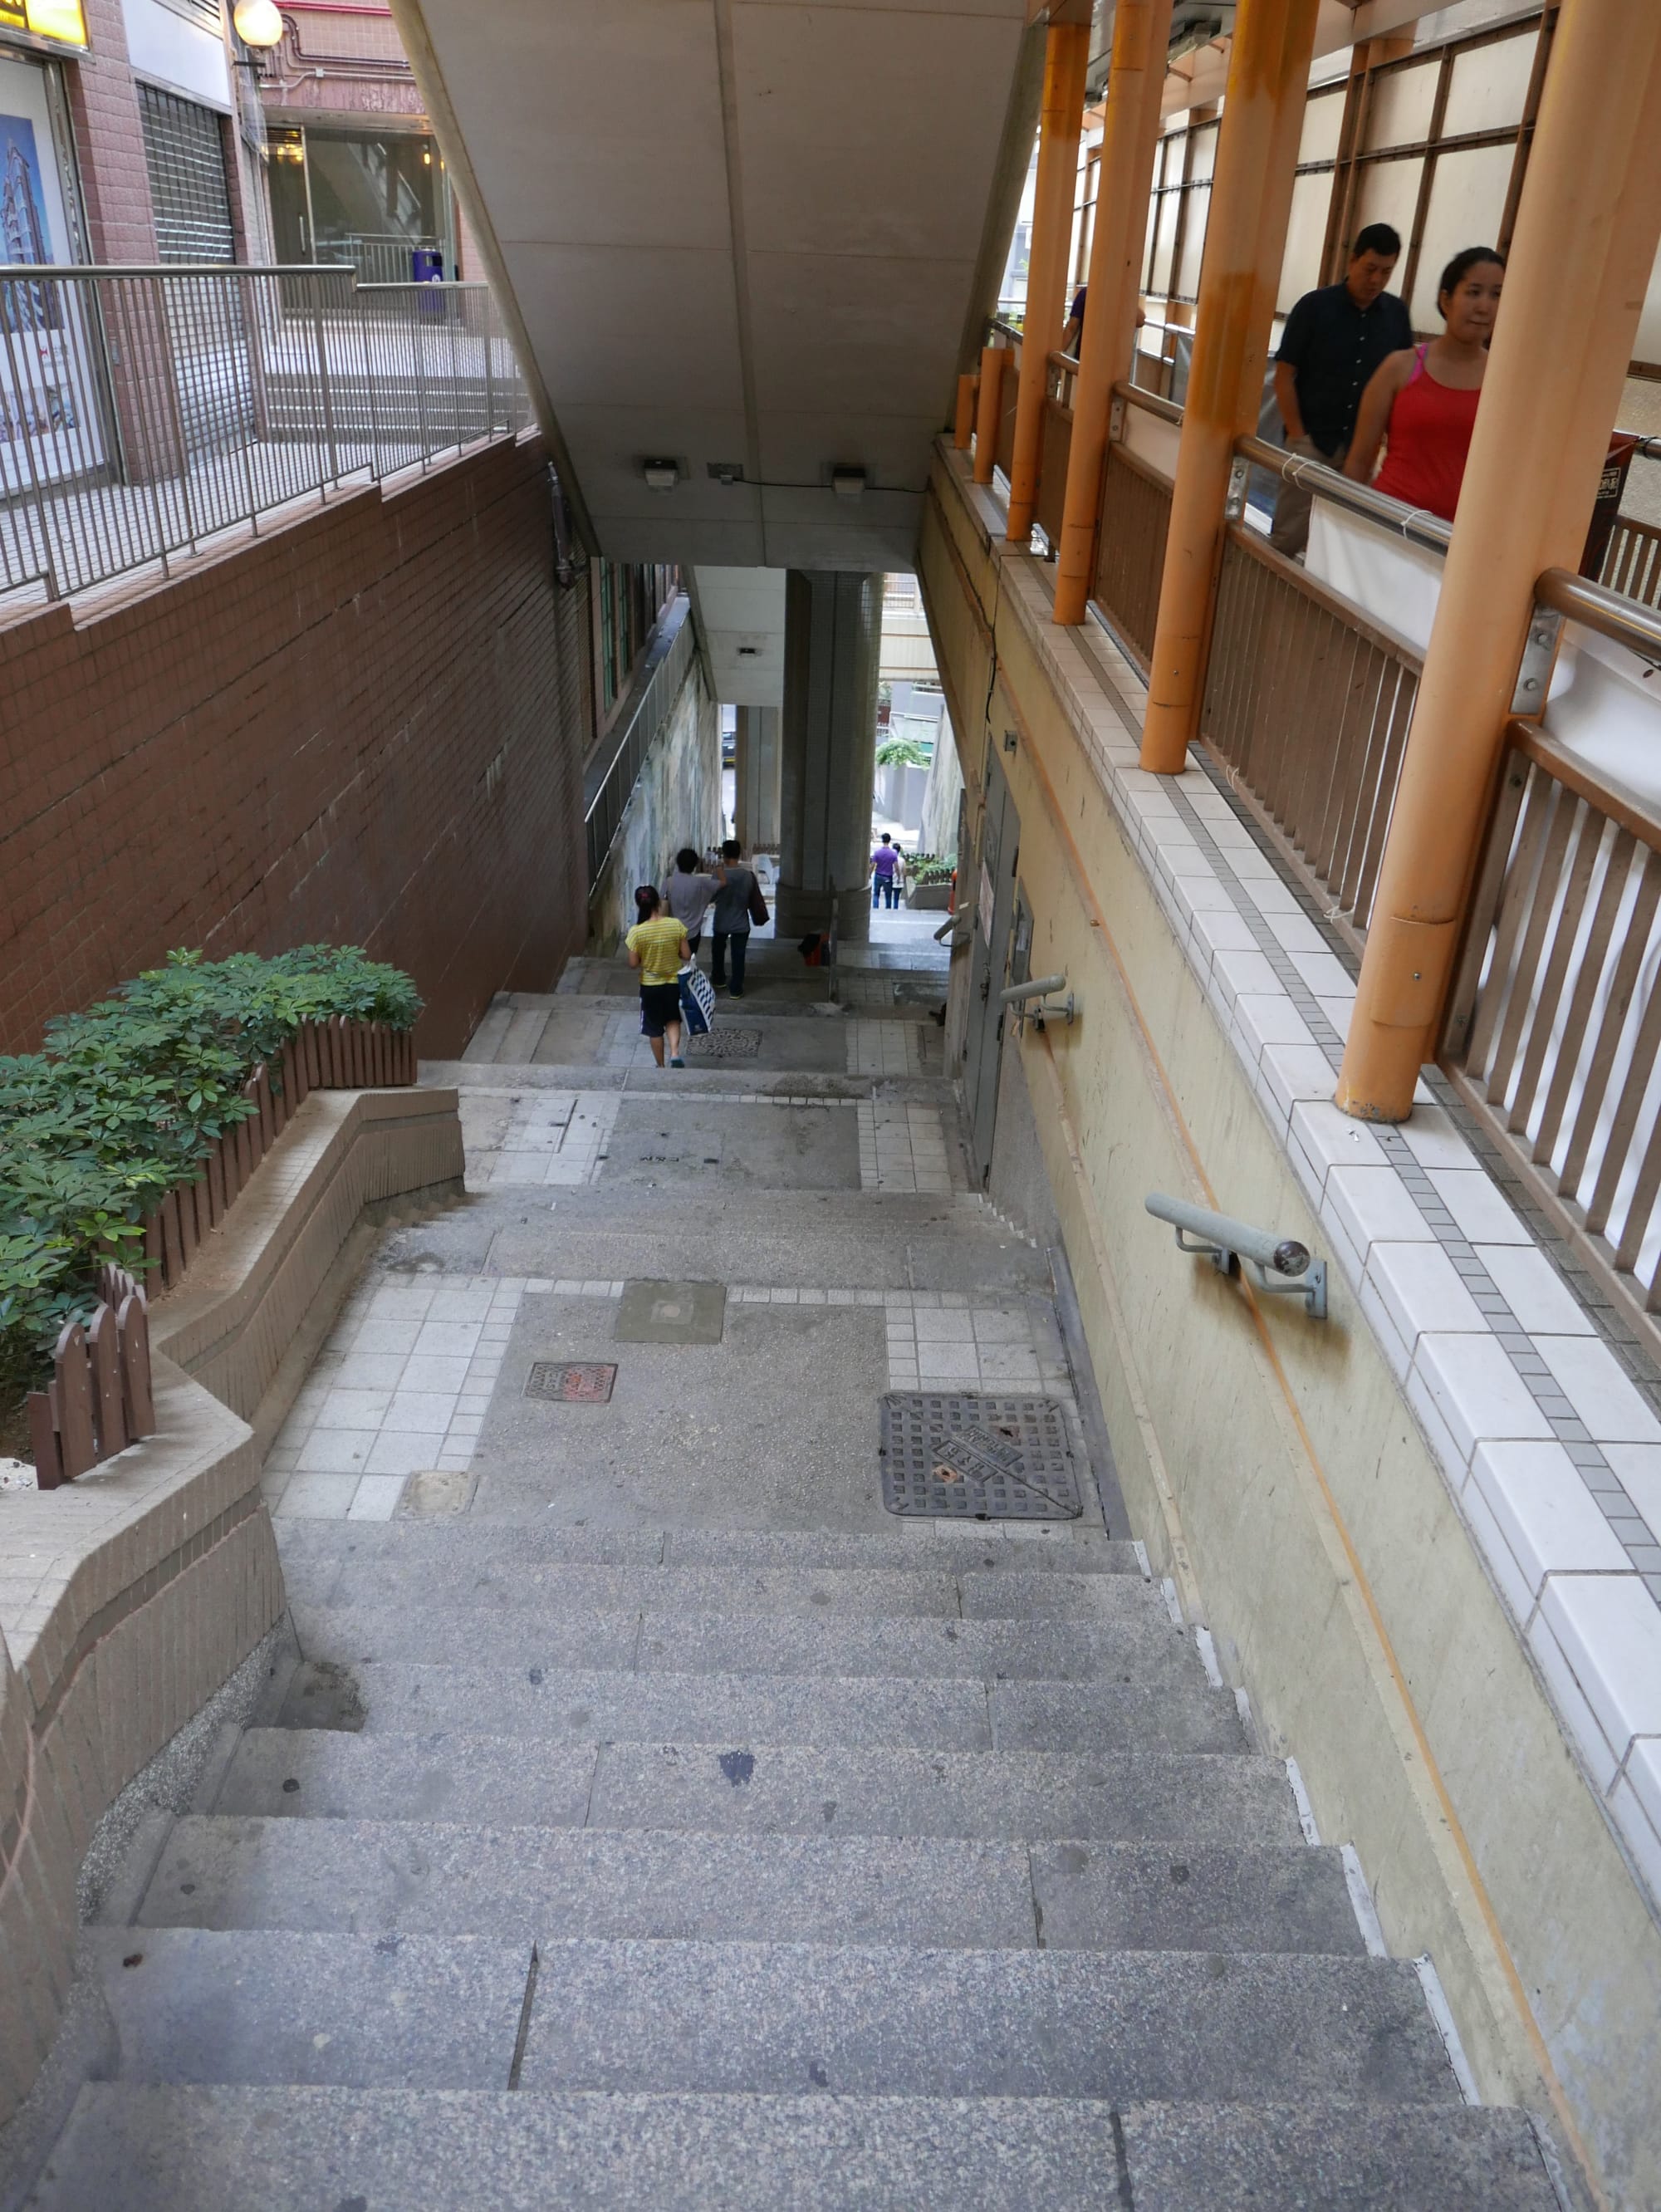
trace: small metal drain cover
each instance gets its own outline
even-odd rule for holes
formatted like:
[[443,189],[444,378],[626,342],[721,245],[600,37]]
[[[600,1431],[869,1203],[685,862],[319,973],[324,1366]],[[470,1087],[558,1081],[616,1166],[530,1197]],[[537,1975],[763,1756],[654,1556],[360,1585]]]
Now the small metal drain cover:
[[1044,1398],[938,1393],[891,1393],[882,1399],[882,1470],[884,1507],[894,1515],[976,1519],[1058,1520],[1080,1517],[1082,1509],[1064,1408],[1058,1401]]
[[718,1022],[710,1031],[698,1035],[686,1034],[683,1043],[684,1056],[688,1060],[728,1060],[757,1057],[762,1035],[759,1028],[733,1027]]
[[615,1364],[599,1363],[568,1364],[539,1361],[532,1364],[524,1389],[525,1396],[569,1403],[603,1403],[610,1401],[617,1369]]

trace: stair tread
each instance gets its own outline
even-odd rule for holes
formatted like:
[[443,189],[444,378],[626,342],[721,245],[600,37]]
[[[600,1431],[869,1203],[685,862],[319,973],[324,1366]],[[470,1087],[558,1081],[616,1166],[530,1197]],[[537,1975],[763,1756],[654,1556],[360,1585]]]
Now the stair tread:
[[1232,1752],[1243,1747],[1243,1729],[1233,1696],[1201,1682],[1152,1687],[868,1677],[688,1674],[561,1670],[552,1679],[534,1665],[512,1668],[374,1662],[334,1674],[304,1666],[290,1685],[278,1719],[291,1727],[340,1726],[405,1733],[452,1729],[556,1740],[702,1740],[716,1735],[739,1747],[752,1740],[827,1746],[885,1745],[962,1749],[1089,1751],[1139,1746],[1177,1751]]
[[596,1565],[741,1567],[889,1568],[905,1571],[1143,1574],[1135,1545],[1077,1529],[1055,1537],[1005,1528],[922,1521],[882,1534],[779,1530],[592,1528],[486,1517],[476,1513],[456,1518],[355,1522],[295,1519],[277,1523],[283,1560],[316,1557],[368,1559],[390,1553],[411,1559],[430,1557]]
[[264,1927],[424,1934],[461,1932],[543,1940],[582,1935],[703,1940],[880,1942],[979,1947],[1358,1954],[1362,1947],[1339,1853],[1299,1845],[1167,1845],[931,1838],[656,1830],[546,1829],[454,1821],[304,1820],[197,1814],[174,1823],[138,1915],[141,1926]]
[[[83,2212],[90,2203],[119,2203],[125,2212],[246,2212],[249,2174],[258,2172],[260,2212],[308,2212],[360,2197],[372,2206],[421,2205],[424,2212],[473,2212],[483,2199],[499,2212],[542,2212],[551,2201],[581,2212],[649,2204],[655,2212],[914,2212],[918,2204],[951,2205],[955,2212],[1101,2212],[1116,2167],[1112,2107],[1100,2100],[489,2093],[416,2089],[142,2087],[101,2082],[83,2088],[35,2201],[37,2212]],[[1434,2203],[1437,2212],[1558,2212],[1542,2178],[1526,2118],[1517,2112],[1310,2101],[1256,2114],[1237,2106],[1218,2115],[1223,2127],[1257,2118],[1251,2142],[1267,2142],[1277,2185],[1290,2161],[1276,2148],[1323,2138],[1320,2195],[1292,2188],[1260,2193],[1247,2166],[1201,2176],[1197,2190],[1172,2162],[1155,2166],[1152,2106],[1125,2116],[1137,2212],[1383,2212],[1383,2208]]]
[[1403,2106],[1264,2108],[1218,2103],[1207,2106],[1151,2105],[1125,2112],[1123,2122],[1127,2163],[1137,2212],[1381,2212],[1385,2207],[1435,2207],[1435,2212],[1562,2212],[1527,2114],[1515,2108],[1460,2107],[1433,2112]]
[[[902,1946],[578,1939],[540,1942],[519,2081],[525,2092],[790,2093],[822,2087],[834,2094],[1103,2098],[1122,2106],[1170,2099],[1260,2103],[1305,2095],[1367,2097],[1379,2104],[1456,2105],[1458,2088],[1408,1966],[1371,1960],[1206,1957]],[[521,2021],[530,1947],[480,1939],[247,1930],[93,1930],[86,1956],[105,1991],[116,2031],[115,2079],[143,2081],[492,2088],[507,2086]]]
[[686,1674],[900,1676],[914,1679],[1006,1679],[1198,1684],[1205,1678],[1196,1647],[1171,1621],[1163,1607],[1111,1618],[979,1620],[949,1616],[703,1613],[646,1608],[644,1613],[559,1606],[545,1616],[528,1610],[391,1603],[316,1605],[294,1600],[291,1610],[300,1647],[309,1660],[352,1665],[370,1660],[539,1666],[547,1675],[565,1668]]
[[389,1604],[523,1613],[582,1608],[615,1611],[649,1609],[704,1613],[999,1619],[1070,1613],[1126,1613],[1170,1620],[1160,1593],[1140,1577],[1006,1571],[955,1576],[944,1569],[746,1567],[575,1565],[511,1559],[483,1561],[413,1560],[393,1554],[370,1559],[312,1559],[284,1562],[290,1594],[312,1605]]
[[611,1741],[601,1747],[548,1743],[529,1759],[522,1739],[490,1735],[409,1735],[261,1729],[243,1735],[213,1809],[269,1816],[460,1819],[488,1823],[850,1833],[1296,1844],[1301,1832],[1282,1763],[1250,1754],[969,1753],[912,1749]]

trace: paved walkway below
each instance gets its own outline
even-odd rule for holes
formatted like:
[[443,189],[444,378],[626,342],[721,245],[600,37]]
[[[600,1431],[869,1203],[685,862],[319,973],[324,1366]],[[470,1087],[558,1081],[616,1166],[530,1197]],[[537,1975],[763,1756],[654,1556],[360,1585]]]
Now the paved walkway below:
[[[549,999],[504,1001],[458,1066],[469,1140],[468,1200],[438,1219],[384,1234],[267,1463],[293,1630],[246,1724],[228,1728],[185,1810],[149,1822],[86,1938],[82,1969],[104,2008],[97,2077],[82,2087],[34,2202],[43,2212],[519,2212],[519,2208],[1207,2212],[1287,2206],[1558,2212],[1528,2119],[1466,2106],[1415,1967],[1385,1957],[1357,1868],[1312,1836],[1285,1764],[1256,1750],[1249,1717],[1130,1539],[1046,1254],[968,1188],[958,1107],[940,1060],[939,965],[884,966],[878,940],[854,1011],[821,1014],[791,948],[756,946],[755,989],[716,1032],[756,1034],[747,1059],[662,1073],[640,1064],[626,971],[585,961]],[[894,1515],[883,1500],[883,1407],[894,1464],[944,1505],[983,1475],[1049,1518],[990,1522]]]

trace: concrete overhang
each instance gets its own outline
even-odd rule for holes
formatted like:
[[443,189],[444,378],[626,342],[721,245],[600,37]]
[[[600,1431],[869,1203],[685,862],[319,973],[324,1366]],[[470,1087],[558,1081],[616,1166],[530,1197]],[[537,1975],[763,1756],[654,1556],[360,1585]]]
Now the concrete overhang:
[[[617,560],[888,569],[911,566],[934,433],[949,419],[967,330],[991,302],[978,298],[1007,243],[1009,140],[1024,167],[1032,128],[1026,0],[395,0],[395,11],[437,131],[528,347],[544,419],[597,548]],[[835,465],[863,469],[866,488],[850,497],[831,489]],[[672,489],[650,489],[642,471],[648,459],[676,465]]]

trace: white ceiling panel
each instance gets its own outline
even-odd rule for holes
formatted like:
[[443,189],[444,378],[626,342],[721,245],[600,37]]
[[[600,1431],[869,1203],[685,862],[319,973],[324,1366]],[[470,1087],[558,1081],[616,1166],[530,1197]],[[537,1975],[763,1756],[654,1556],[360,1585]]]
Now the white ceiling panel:
[[[418,0],[456,131],[459,132],[588,513],[609,556],[725,565],[908,566],[933,434],[946,420],[1027,11],[1021,0]],[[852,503],[815,488],[831,462],[865,465],[876,489]],[[684,460],[688,477],[664,496],[646,492],[638,462],[646,453]],[[741,464],[745,485],[724,488],[706,477],[712,460]]]

